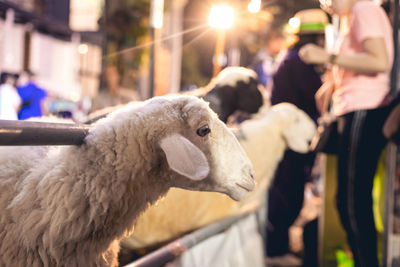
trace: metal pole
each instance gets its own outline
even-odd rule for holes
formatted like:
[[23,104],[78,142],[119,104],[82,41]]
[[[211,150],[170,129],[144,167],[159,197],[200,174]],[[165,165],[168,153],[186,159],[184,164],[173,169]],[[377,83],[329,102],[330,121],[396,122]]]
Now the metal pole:
[[162,28],[163,24],[163,18],[164,0],[151,0],[150,7],[150,30],[151,40],[150,55],[149,78],[150,79],[149,84],[149,97],[152,98],[155,94],[155,60],[156,54],[155,56],[156,51],[155,44],[156,30]]
[[[397,233],[394,232],[395,213],[395,204],[394,200],[396,196],[396,186],[398,182],[396,179],[396,172],[398,153],[398,148],[393,143],[389,143],[386,150],[385,189],[385,203],[384,224],[382,262],[383,260],[383,267],[397,266],[394,260],[399,260],[399,254],[398,247],[400,243],[400,239]],[[394,60],[391,73],[390,92],[392,96],[396,96],[398,92],[399,54],[399,0],[394,0],[393,27],[394,51]]]
[[89,132],[90,126],[86,125],[69,124],[22,121],[0,120],[0,146],[30,146],[61,145],[80,145],[84,143],[84,139]]
[[[171,44],[172,48],[171,59],[171,75],[170,86],[169,93],[176,93],[180,91],[181,70],[182,56],[182,39],[183,39],[182,35],[177,35],[172,39]],[[171,17],[172,25],[172,33],[174,34],[182,32],[183,22],[183,15],[184,3],[179,0],[173,0],[172,3]]]
[[226,31],[224,30],[217,30],[217,34],[216,45],[214,60],[214,65],[213,76],[215,77],[221,70],[220,57],[224,54],[224,50],[226,35]]
[[383,245],[382,259],[383,263],[382,267],[388,267],[392,266],[393,256],[393,241],[394,241],[392,237],[393,233],[394,215],[394,204],[396,177],[396,162],[397,148],[394,143],[389,143],[386,149],[386,153],[387,161],[386,159],[385,182],[385,203],[384,222]]
[[155,42],[154,44],[155,38],[155,28],[151,26],[150,29],[151,40],[150,53],[150,57],[149,76],[149,92],[148,97],[150,98],[154,96],[155,88],[155,80],[154,82],[155,74]]
[[397,86],[399,69],[398,70],[399,64],[399,13],[399,0],[394,0],[394,10],[393,21],[394,19],[393,26],[393,30],[394,50],[394,60],[391,73],[391,81],[390,83],[392,96],[398,90]]

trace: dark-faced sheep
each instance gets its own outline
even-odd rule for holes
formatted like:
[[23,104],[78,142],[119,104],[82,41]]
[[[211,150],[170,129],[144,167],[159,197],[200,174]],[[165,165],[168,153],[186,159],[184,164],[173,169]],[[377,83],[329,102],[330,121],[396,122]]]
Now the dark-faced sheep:
[[[226,123],[229,117],[234,113],[238,111],[247,114],[251,114],[256,113],[263,104],[263,99],[262,90],[258,81],[256,73],[250,69],[242,67],[228,67],[223,70],[206,86],[186,93],[199,97],[210,103],[210,108],[218,114],[219,119]],[[117,106],[115,107],[109,107],[94,112],[90,114],[86,123],[89,124],[105,116],[112,111],[122,106]]]
[[250,114],[256,113],[263,104],[263,98],[258,80],[257,75],[253,70],[242,67],[227,67],[220,72],[204,89],[199,89],[199,92],[195,93],[209,103],[212,110],[217,113],[221,120],[226,123],[231,115],[237,111],[238,111]]
[[0,266],[116,266],[120,239],[131,230],[136,218],[171,187],[178,187],[192,190],[215,191],[224,193],[236,200],[242,199],[254,187],[253,170],[250,161],[234,136],[210,109],[204,101],[192,96],[171,96],[154,98],[145,102],[132,104],[112,113],[108,117],[97,122],[90,131],[83,145],[71,147],[4,147],[0,149],[0,163],[2,167],[0,173]]

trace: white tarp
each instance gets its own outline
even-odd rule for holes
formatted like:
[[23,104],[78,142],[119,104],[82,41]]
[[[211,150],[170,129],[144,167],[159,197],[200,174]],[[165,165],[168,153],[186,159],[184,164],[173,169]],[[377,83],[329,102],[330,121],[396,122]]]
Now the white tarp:
[[24,36],[25,32],[24,26],[17,24],[11,23],[7,21],[0,20],[0,72],[20,73],[23,68],[24,40]]
[[65,99],[75,101],[79,99],[81,95],[81,87],[78,80],[79,68],[79,57],[77,45],[71,42],[61,41],[50,36],[35,32],[31,35],[31,66],[32,70],[37,76],[37,81],[41,86],[55,95]]
[[173,262],[165,265],[169,267],[242,267],[246,266],[257,267],[265,267],[263,243],[263,238],[259,231],[259,224],[256,213],[253,213],[231,226],[227,231],[213,236],[209,238],[190,249]]
[[89,44],[83,44],[87,49],[85,53],[79,55],[80,57],[80,64],[81,74],[79,78],[79,81],[82,87],[82,92],[81,97],[87,96],[92,98],[96,96],[98,93],[100,79],[99,77],[101,73],[102,59],[102,51],[100,46]]
[[70,0],[70,28],[75,31],[95,31],[99,30],[98,21],[101,15],[102,8],[104,5],[104,0]]

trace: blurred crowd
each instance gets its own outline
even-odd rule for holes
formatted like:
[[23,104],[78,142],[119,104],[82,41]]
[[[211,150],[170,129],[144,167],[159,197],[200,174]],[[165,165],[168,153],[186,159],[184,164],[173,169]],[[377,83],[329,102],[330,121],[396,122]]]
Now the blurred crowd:
[[34,73],[29,71],[26,71],[19,74],[3,72],[0,79],[0,120],[24,120],[32,118],[38,118],[45,116],[70,119],[76,122],[81,122],[85,120],[92,107],[93,100],[87,97],[82,98],[78,101],[73,101],[64,99],[52,93],[51,91],[44,88],[36,81],[36,77]]
[[45,108],[46,99],[48,95],[46,91],[38,86],[35,82],[33,73],[29,72],[24,72],[20,74],[3,73],[1,74],[0,95],[0,119],[5,120],[24,120],[33,117],[41,117]]
[[[338,160],[337,173],[338,171],[336,205],[343,228],[347,235],[349,259],[356,266],[379,266],[377,247],[377,232],[374,219],[372,189],[379,158],[387,140],[382,132],[383,125],[393,106],[392,100],[395,96],[390,90],[390,71],[394,59],[393,50],[392,28],[386,10],[373,1],[333,0],[322,9],[311,9],[299,11],[291,22],[296,25],[295,41],[285,47],[284,38],[278,33],[271,32],[266,39],[266,45],[251,67],[256,71],[270,98],[272,105],[284,102],[290,102],[302,109],[317,123],[329,116],[337,121],[335,147]],[[269,266],[318,266],[317,254],[318,246],[317,230],[318,220],[316,214],[302,221],[304,254],[302,260],[295,255],[289,237],[290,229],[298,218],[304,202],[304,192],[310,192],[318,199],[318,153],[301,154],[288,150],[278,167],[268,193],[268,219],[266,245]],[[334,18],[341,18],[335,31],[328,32],[327,27]],[[319,202],[314,198],[315,205]]]

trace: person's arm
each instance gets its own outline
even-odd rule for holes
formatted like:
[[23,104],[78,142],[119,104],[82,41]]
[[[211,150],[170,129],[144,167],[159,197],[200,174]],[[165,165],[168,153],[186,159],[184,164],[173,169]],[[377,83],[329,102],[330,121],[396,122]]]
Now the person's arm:
[[340,54],[332,55],[325,51],[324,49],[312,44],[308,44],[302,47],[299,52],[299,56],[307,63],[322,64],[330,63],[359,73],[372,74],[386,72],[390,69],[390,65],[384,39],[380,37],[378,38],[369,38],[364,40],[362,44],[365,52],[356,54],[348,55]]

